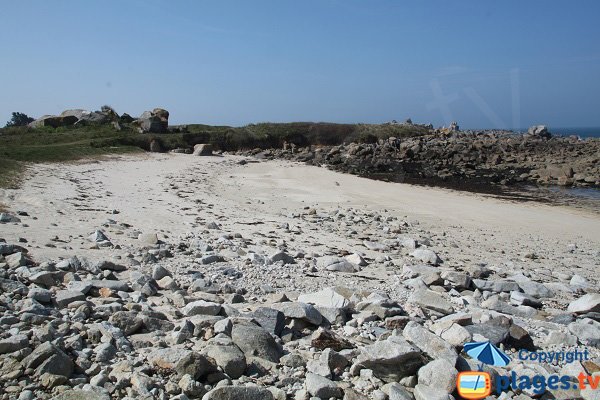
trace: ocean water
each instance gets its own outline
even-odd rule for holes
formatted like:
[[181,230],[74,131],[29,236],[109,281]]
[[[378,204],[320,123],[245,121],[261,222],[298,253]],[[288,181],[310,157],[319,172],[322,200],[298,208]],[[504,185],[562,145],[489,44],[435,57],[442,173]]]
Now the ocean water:
[[600,127],[572,127],[560,128],[548,127],[548,129],[551,133],[564,136],[577,135],[583,138],[593,137],[600,138]]

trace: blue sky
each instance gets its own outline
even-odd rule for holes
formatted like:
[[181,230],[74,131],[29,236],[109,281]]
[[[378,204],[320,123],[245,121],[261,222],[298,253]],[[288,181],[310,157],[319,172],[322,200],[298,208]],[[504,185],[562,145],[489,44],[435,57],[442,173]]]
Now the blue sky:
[[456,119],[462,127],[522,127],[543,122],[551,126],[600,126],[600,28],[597,19],[600,14],[600,1],[458,1],[258,0],[254,1],[154,0],[21,0],[0,0],[0,124],[10,118],[11,111],[21,111],[35,117],[72,108],[99,109],[104,103],[135,116],[148,109],[163,107],[171,112],[171,123],[242,124],[265,121],[385,122],[394,119],[442,125]]

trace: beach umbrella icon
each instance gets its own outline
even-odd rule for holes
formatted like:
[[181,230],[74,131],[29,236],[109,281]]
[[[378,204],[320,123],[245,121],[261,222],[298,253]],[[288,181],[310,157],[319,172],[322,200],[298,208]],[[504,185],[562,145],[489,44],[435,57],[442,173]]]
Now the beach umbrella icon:
[[476,342],[466,343],[464,346],[464,350],[468,355],[474,359],[476,359],[482,363],[499,367],[505,366],[509,364],[510,358],[494,345],[488,341],[484,342]]

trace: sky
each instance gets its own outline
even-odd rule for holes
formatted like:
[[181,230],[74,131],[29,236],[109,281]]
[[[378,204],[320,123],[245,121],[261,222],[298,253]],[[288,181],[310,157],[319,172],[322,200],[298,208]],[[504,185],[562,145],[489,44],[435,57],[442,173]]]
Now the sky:
[[170,111],[170,124],[197,123],[238,126],[258,122],[324,121],[378,123],[409,118],[416,123],[431,123],[438,127],[456,120],[462,128],[520,128],[535,124],[563,127],[600,126],[600,23],[600,2],[593,0],[566,1],[512,0],[413,1],[405,0],[241,0],[237,1],[173,0],[0,0],[0,124],[9,119],[14,110],[36,117],[73,108],[96,110],[105,104],[134,116],[159,106]]

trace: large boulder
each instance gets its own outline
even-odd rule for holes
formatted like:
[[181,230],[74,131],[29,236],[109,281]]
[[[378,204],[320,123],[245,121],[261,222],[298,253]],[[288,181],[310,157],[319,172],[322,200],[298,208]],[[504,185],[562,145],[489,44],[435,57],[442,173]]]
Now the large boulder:
[[156,108],[151,111],[145,111],[136,121],[142,133],[166,133],[168,130],[168,124],[169,112],[161,108]]
[[414,375],[423,364],[424,360],[419,349],[413,346],[400,336],[392,336],[385,340],[378,341],[370,345],[363,347],[355,362],[355,366],[373,370],[374,375],[386,382],[396,382],[404,377]]
[[198,156],[211,156],[212,154],[212,145],[210,144],[196,144],[194,147],[193,155]]
[[244,353],[248,357],[254,356],[265,359],[272,362],[278,362],[282,354],[281,348],[275,341],[273,337],[266,330],[259,326],[249,323],[242,324],[235,324],[232,329],[231,337],[233,341]]
[[103,111],[96,111],[92,112],[82,109],[78,109],[66,110],[61,113],[60,117],[64,118],[69,117],[73,117],[77,118],[76,124],[84,124],[88,123],[95,124],[102,124],[111,122],[113,118],[114,111],[108,107],[103,107]]
[[37,128],[49,126],[54,128],[73,125],[78,121],[78,118],[72,115],[68,116],[63,116],[45,115],[28,124],[28,126],[32,128]]
[[527,134],[529,136],[541,138],[549,138],[552,136],[545,125],[538,125],[536,126],[531,126],[528,130]]

